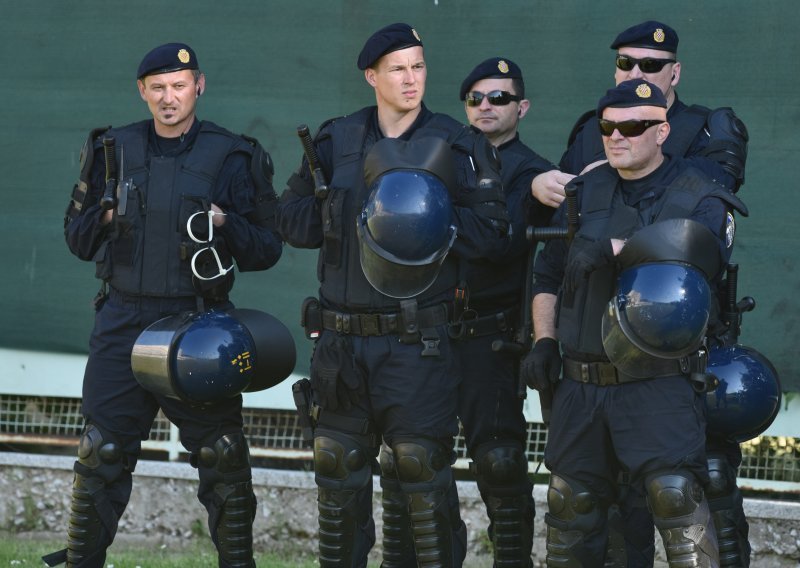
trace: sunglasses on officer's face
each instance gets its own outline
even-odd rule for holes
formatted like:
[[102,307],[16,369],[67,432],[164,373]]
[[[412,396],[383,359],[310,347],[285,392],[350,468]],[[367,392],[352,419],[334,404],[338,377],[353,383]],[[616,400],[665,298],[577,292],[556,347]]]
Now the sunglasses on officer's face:
[[479,106],[485,97],[491,105],[498,106],[504,106],[513,101],[518,102],[522,98],[507,91],[498,90],[494,90],[487,93],[485,93],[478,91],[472,91],[467,94],[465,99],[467,106]]
[[666,122],[663,120],[629,120],[618,122],[603,119],[599,119],[599,127],[600,131],[603,136],[612,136],[615,130],[618,130],[623,137],[637,137],[641,135],[648,129],[653,126]]
[[616,57],[616,67],[623,71],[631,71],[637,64],[642,73],[652,74],[660,72],[667,63],[675,63],[676,59],[664,59],[647,57],[639,59],[626,55],[618,54]]

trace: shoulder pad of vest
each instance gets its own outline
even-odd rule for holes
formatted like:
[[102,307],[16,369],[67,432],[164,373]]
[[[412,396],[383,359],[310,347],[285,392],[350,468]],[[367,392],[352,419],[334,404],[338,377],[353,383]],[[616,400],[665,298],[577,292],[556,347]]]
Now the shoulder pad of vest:
[[[745,217],[749,216],[749,210],[743,201],[732,193],[724,186],[713,180],[704,172],[691,164],[681,176],[684,179],[688,178],[702,182],[706,182],[712,189],[709,193],[710,196],[716,197],[725,202]],[[690,181],[686,186],[696,183],[699,187],[700,183]]]
[[596,116],[596,110],[592,109],[582,114],[577,120],[573,126],[568,137],[567,146],[568,147],[572,145],[577,137],[578,133],[582,130],[584,126],[588,121]]

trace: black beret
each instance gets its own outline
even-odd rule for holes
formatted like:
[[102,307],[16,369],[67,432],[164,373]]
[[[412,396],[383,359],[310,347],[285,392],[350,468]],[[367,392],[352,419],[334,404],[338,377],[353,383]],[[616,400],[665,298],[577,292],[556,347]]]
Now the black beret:
[[[460,92],[460,100],[465,100],[467,93],[476,82],[482,79],[489,78],[507,78],[523,80],[521,68],[508,58],[494,57],[486,60],[477,65],[464,80],[461,85]],[[516,94],[524,98],[524,92]]]
[[137,73],[137,78],[140,79],[146,76],[151,75],[171,72],[186,69],[195,70],[199,68],[195,52],[188,45],[181,43],[168,43],[155,48],[145,55],[140,64]]
[[403,23],[395,23],[380,29],[367,39],[358,57],[357,64],[359,69],[364,70],[369,67],[385,54],[410,47],[423,45],[419,36],[416,31],[410,25]]
[[621,47],[634,47],[647,48],[677,53],[678,43],[678,36],[676,31],[667,25],[657,21],[650,20],[631,27],[620,33],[611,45],[612,50]]
[[614,88],[608,90],[605,95],[600,99],[597,109],[597,116],[602,117],[603,110],[608,107],[621,108],[643,106],[653,106],[667,108],[667,102],[665,97],[661,90],[655,85],[643,79],[634,79],[622,82]]

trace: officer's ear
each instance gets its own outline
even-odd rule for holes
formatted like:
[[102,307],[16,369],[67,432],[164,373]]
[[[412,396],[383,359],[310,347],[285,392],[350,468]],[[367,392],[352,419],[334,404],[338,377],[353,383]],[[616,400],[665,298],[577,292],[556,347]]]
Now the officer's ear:
[[518,118],[521,119],[526,115],[530,108],[530,101],[527,99],[522,99],[519,103],[518,114]]
[[657,136],[656,141],[657,145],[662,146],[664,142],[665,142],[669,135],[670,130],[670,126],[668,122],[665,122],[658,125]]
[[365,79],[371,87],[376,87],[376,80],[375,76],[377,71],[371,67],[364,70]]
[[140,94],[140,97],[147,103],[147,99],[145,94],[146,90],[146,87],[144,81],[146,78],[145,76],[145,79],[138,79],[137,82],[137,87]]
[[680,79],[681,69],[681,62],[677,62],[673,65],[672,74],[671,85],[674,89],[678,84]]

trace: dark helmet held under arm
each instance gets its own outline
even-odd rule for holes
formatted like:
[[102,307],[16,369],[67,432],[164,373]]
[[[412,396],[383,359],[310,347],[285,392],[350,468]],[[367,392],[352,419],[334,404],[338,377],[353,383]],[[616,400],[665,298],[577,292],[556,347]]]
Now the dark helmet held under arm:
[[131,362],[133,372],[138,382],[149,391],[195,404],[209,404],[236,396],[242,393],[263,390],[279,383],[292,373],[295,362],[295,344],[288,330],[279,320],[264,312],[248,309],[235,309],[227,311],[190,312],[166,317],[153,323],[140,334],[132,349]]
[[610,301],[602,320],[603,347],[611,362],[621,371],[632,376],[643,378],[653,376],[653,368],[663,367],[664,359],[679,359],[697,351],[703,342],[712,311],[713,296],[708,282],[719,272],[722,265],[719,242],[710,230],[698,222],[676,217],[641,228],[628,239],[617,260],[623,268],[617,283],[617,291]]
[[778,373],[772,364],[763,354],[752,348],[737,344],[730,346],[716,346],[709,349],[708,372],[714,375],[718,381],[717,388],[708,391],[705,397],[709,435],[715,435],[734,440],[741,443],[757,436],[766,430],[772,423],[780,410],[781,388]]
[[446,141],[433,137],[405,141],[386,137],[374,145],[366,157],[364,167],[366,184],[369,192],[366,202],[356,221],[361,265],[365,277],[374,288],[385,295],[396,298],[410,298],[422,293],[432,285],[456,237],[456,229],[452,224],[452,207],[449,190],[455,183],[455,169],[452,151]]

